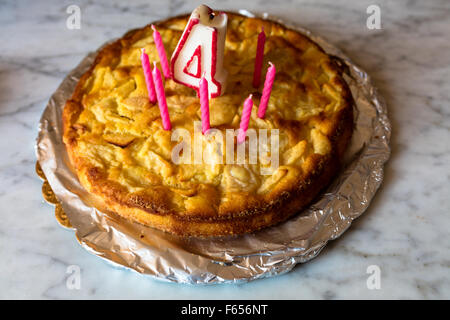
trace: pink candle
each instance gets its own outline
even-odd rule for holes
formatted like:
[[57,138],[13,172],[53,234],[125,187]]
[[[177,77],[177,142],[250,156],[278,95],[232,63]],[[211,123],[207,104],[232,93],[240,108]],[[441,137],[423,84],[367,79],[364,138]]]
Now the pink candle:
[[148,56],[145,52],[145,49],[142,49],[141,58],[142,66],[145,79],[148,92],[148,96],[151,103],[154,104],[157,100],[155,91],[154,84],[152,77],[152,72]]
[[256,53],[254,69],[253,80],[253,86],[254,88],[258,88],[260,84],[261,80],[261,72],[264,55],[264,48],[265,42],[266,36],[265,38],[264,28],[262,28],[262,30],[258,36],[257,46]]
[[165,78],[171,78],[171,76],[168,62],[165,49],[160,34],[156,29],[154,25],[150,25],[153,30],[153,38],[156,46],[163,72]]
[[276,72],[275,66],[270,62],[269,61],[270,66],[267,71],[263,90],[262,95],[258,109],[258,117],[260,118],[264,118],[268,104],[269,99],[271,94],[273,84]]
[[203,77],[202,77],[199,84],[199,90],[201,109],[202,129],[202,133],[205,134],[210,128],[209,106],[209,101],[208,84],[207,80]]
[[171,124],[168,111],[165,94],[161,73],[160,72],[156,65],[156,62],[154,62],[154,67],[152,72],[153,80],[155,85],[155,89],[159,107],[163,125],[164,130],[170,130],[171,128]]
[[245,100],[244,104],[241,118],[240,127],[237,140],[239,144],[245,142],[246,132],[247,131],[250,118],[253,104],[252,98],[252,94],[250,94],[248,98]]

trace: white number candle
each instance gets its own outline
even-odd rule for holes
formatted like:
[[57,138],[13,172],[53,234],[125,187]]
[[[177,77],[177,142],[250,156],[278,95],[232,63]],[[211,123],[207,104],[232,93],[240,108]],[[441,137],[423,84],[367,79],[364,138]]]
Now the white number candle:
[[203,74],[208,83],[208,89],[210,97],[214,98],[224,93],[226,83],[227,73],[223,66],[223,61],[224,49],[227,25],[227,16],[224,12],[215,15],[211,9],[204,4],[194,10],[171,58],[171,72],[173,76],[173,80],[199,91],[200,80]]

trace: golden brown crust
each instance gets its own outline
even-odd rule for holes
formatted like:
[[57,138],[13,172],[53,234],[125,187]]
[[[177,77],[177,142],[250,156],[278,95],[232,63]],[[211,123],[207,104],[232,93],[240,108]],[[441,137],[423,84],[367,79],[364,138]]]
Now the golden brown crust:
[[[146,46],[146,51],[152,53],[151,30],[149,26],[129,32],[122,38],[102,49],[89,71],[82,76],[71,99],[67,101],[63,114],[64,139],[70,159],[84,187],[101,198],[107,207],[122,216],[140,223],[183,236],[216,236],[248,233],[283,221],[309,204],[323,188],[327,186],[337,171],[353,130],[352,97],[338,67],[315,43],[300,34],[277,23],[259,19],[247,18],[229,13],[225,66],[231,71],[229,91],[222,98],[230,109],[235,108],[234,116],[225,115],[215,126],[222,129],[235,128],[239,115],[238,106],[251,89],[243,88],[252,70],[245,70],[245,65],[252,65],[251,59],[239,66],[238,74],[234,75],[232,69],[236,67],[226,56],[250,57],[257,33],[263,24],[268,36],[266,56],[277,65],[277,77],[268,111],[264,124],[251,120],[250,127],[283,129],[281,150],[286,159],[272,176],[280,175],[271,185],[268,177],[256,176],[254,167],[246,167],[244,172],[253,174],[258,182],[253,186],[229,187],[225,178],[234,179],[228,172],[230,167],[220,166],[218,173],[195,180],[195,175],[187,179],[183,170],[194,170],[190,167],[174,166],[164,155],[164,145],[159,141],[167,141],[166,132],[154,131],[160,124],[159,114],[153,115],[154,111],[143,94],[125,95],[116,92],[126,85],[129,78],[134,78],[134,92],[139,90],[139,63],[131,59],[140,46]],[[183,102],[182,116],[178,117],[177,109],[171,110],[172,100],[168,102],[174,127],[185,125],[183,118],[196,119],[198,110],[195,94],[169,80],[165,83],[167,96]],[[108,120],[104,112],[111,105],[100,105],[111,96],[119,96],[110,104],[122,104],[144,111],[130,116],[134,122],[143,122],[147,126],[120,126],[120,121],[128,121],[128,113]],[[164,40],[169,36],[176,39],[165,43],[169,56],[187,21],[187,15],[170,19],[158,25]],[[159,140],[152,140],[150,152],[156,154],[159,171],[140,169],[136,152],[130,150],[149,141],[149,135],[157,136]],[[107,73],[114,73],[113,85],[105,88]],[[132,169],[137,179],[123,178],[124,172]],[[293,81],[293,69],[298,67],[298,80]],[[292,61],[279,60],[281,54],[286,54]],[[298,100],[306,106],[289,107]],[[214,122],[214,104],[210,114]],[[276,84],[287,86],[287,92]],[[262,193],[265,183],[270,186]],[[95,147],[101,148],[93,154]]]

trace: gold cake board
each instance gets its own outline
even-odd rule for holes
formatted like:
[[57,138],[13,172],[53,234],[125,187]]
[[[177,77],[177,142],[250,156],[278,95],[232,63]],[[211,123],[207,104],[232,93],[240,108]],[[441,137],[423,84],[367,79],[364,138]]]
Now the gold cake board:
[[45,175],[38,161],[36,163],[35,169],[37,174],[43,181],[42,190],[42,194],[45,201],[50,204],[55,206],[55,216],[57,220],[60,225],[66,228],[72,229],[73,228],[69,220],[60,203],[56,197],[50,185],[47,180]]

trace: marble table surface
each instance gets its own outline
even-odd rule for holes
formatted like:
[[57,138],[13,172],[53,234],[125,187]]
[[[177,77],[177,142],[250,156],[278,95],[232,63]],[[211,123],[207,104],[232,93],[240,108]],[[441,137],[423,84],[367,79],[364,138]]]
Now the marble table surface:
[[[80,247],[71,232],[60,227],[55,220],[52,207],[42,200],[41,183],[34,171],[37,124],[48,99],[68,72],[88,53],[110,39],[120,36],[126,31],[169,16],[192,11],[198,2],[177,0],[165,1],[148,0],[134,1],[4,1],[0,1],[0,226],[0,298],[28,299],[101,299],[106,298],[131,299],[345,299],[356,298],[379,299],[450,299],[450,293],[450,67],[450,3],[446,0],[422,1],[406,0],[396,1],[380,0],[376,2],[381,11],[381,29],[369,29],[366,22],[369,16],[367,9],[373,1],[310,1],[245,1],[241,0],[205,1],[211,7],[232,10],[240,8],[273,14],[286,20],[300,23],[344,50],[353,60],[369,73],[387,102],[392,126],[392,156],[386,167],[384,182],[369,208],[342,237],[328,244],[318,257],[286,274],[245,284],[202,286],[173,284],[150,279],[126,270],[115,268]],[[80,29],[67,29],[67,7],[77,5],[81,11]],[[376,266],[380,272],[380,289],[368,289],[368,266]],[[74,265],[80,267],[80,288],[69,286],[70,268]]]

